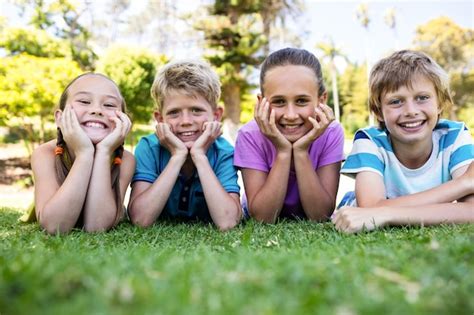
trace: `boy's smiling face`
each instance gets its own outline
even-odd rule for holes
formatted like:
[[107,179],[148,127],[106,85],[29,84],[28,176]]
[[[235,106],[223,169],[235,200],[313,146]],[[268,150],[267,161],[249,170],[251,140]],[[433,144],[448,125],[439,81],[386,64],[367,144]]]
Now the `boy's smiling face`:
[[200,95],[188,95],[183,92],[177,91],[172,91],[164,100],[161,113],[155,111],[155,118],[157,122],[163,122],[169,124],[172,132],[190,149],[195,142],[203,132],[203,126],[205,122],[216,120],[220,120],[222,116],[222,108],[218,107],[214,110],[205,98]]
[[413,78],[410,86],[402,86],[395,91],[389,92],[383,94],[381,107],[382,117],[378,117],[379,120],[384,122],[387,129],[389,131],[391,140],[395,148],[400,145],[411,146],[421,144],[429,145],[431,150],[431,141],[432,132],[437,123],[440,113],[437,94],[434,85],[430,80],[423,76],[418,75]]

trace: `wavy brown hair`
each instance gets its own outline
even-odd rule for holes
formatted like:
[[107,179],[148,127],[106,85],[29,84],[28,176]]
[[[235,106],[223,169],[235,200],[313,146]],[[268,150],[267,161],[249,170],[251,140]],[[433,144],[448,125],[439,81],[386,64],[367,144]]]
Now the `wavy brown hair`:
[[[56,155],[55,160],[56,178],[59,184],[62,185],[66,178],[74,162],[69,151],[59,126],[57,129],[57,141],[56,146],[63,148],[63,154],[59,155]],[[118,147],[116,148],[112,156],[111,167],[111,184],[116,202],[117,208],[115,224],[119,222],[123,215],[123,206],[121,201],[121,197],[119,181],[120,175],[120,164],[113,163],[116,157],[122,159],[124,150],[123,143]],[[121,100],[121,110],[126,114],[126,103],[116,83],[108,77],[102,74],[89,72],[80,75],[73,79],[65,88],[61,95],[59,102],[59,109],[64,110],[68,99],[68,95],[69,87],[80,78],[90,75],[99,76],[104,78],[110,81],[117,86]],[[79,224],[82,225],[83,216],[82,211],[79,220]]]

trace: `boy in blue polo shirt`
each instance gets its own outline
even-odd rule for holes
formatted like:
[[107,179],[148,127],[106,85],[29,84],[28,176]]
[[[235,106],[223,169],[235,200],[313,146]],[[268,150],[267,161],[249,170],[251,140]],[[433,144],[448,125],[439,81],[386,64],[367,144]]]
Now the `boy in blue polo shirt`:
[[154,116],[157,123],[156,133],[143,137],[137,146],[135,153],[137,162],[135,174],[132,180],[132,188],[129,206],[129,216],[134,224],[144,227],[150,226],[160,217],[176,218],[187,220],[213,221],[219,229],[226,230],[234,227],[241,219],[239,196],[240,189],[237,182],[237,172],[233,165],[233,148],[222,136],[222,126],[220,122],[224,110],[217,105],[220,95],[220,85],[218,77],[208,64],[200,61],[179,61],[167,65],[158,73],[152,86],[151,93],[157,107]]

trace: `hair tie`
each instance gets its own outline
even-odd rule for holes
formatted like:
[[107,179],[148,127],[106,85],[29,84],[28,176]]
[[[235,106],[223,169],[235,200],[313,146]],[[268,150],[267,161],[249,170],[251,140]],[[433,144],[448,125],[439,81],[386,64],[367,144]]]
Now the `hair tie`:
[[60,146],[56,146],[54,151],[55,155],[63,155],[64,151],[64,148]]
[[115,157],[113,161],[113,164],[116,165],[121,165],[122,161],[123,160],[119,157]]

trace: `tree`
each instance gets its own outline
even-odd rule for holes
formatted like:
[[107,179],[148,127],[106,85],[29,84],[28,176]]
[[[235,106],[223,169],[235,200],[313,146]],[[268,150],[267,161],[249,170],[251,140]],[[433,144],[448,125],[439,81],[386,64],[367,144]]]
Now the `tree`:
[[459,114],[469,112],[468,108],[472,108],[474,105],[472,94],[474,87],[473,73],[474,57],[472,53],[474,49],[474,29],[462,28],[447,17],[441,17],[432,20],[425,24],[418,27],[416,33],[413,43],[415,49],[423,51],[430,55],[435,61],[450,74],[453,98],[455,106],[449,110],[449,117],[454,120],[458,119]]
[[247,82],[247,78],[251,72],[252,67],[261,63],[263,56],[259,54],[266,40],[261,31],[261,24],[259,24],[258,8],[258,2],[249,0],[243,1],[217,0],[209,8],[210,16],[196,23],[196,29],[203,31],[207,46],[210,52],[206,57],[217,69],[222,85],[222,96],[225,106],[225,118],[236,126],[240,121],[240,110],[241,97],[252,86]]
[[290,15],[294,17],[301,14],[303,3],[299,0],[269,0],[265,1],[258,1],[259,6],[258,10],[261,16],[263,25],[263,33],[267,41],[266,42],[263,47],[263,51],[264,55],[268,55],[270,52],[270,43],[272,28],[278,20],[284,25],[286,16]]
[[395,44],[395,50],[396,50],[400,49],[397,47],[399,46],[398,42],[398,38],[396,30],[397,23],[396,18],[396,12],[395,8],[391,8],[387,10],[384,16],[384,20],[386,25],[392,30],[394,36]]
[[[366,68],[367,82],[369,77],[371,68],[370,58],[369,35],[369,26],[370,22],[369,9],[368,5],[366,3],[362,3],[357,7],[356,12],[356,16],[358,20],[366,31],[365,41],[366,57]],[[374,117],[370,111],[369,106],[367,101],[366,107],[368,114],[368,119],[369,125],[373,125],[375,122]]]
[[134,48],[129,48],[117,46],[113,46],[104,54],[98,62],[97,71],[105,74],[115,81],[119,88],[127,104],[127,109],[134,123],[147,123],[151,120],[154,107],[152,99],[150,95],[150,90],[153,83],[157,68],[166,63],[167,59],[164,55],[159,55],[153,54],[147,51]]
[[70,53],[61,40],[53,38],[45,30],[30,28],[6,28],[0,35],[0,47],[4,48],[7,54],[11,56],[25,53],[33,56],[42,57],[49,57],[53,58],[64,57],[70,57]]
[[341,120],[348,134],[354,134],[357,129],[367,126],[368,113],[367,109],[368,97],[368,83],[366,73],[366,66],[360,66],[356,64],[349,64],[346,68],[344,72],[340,77],[340,87],[339,87],[341,99]]
[[60,95],[68,82],[82,72],[76,62],[66,58],[54,58],[38,57],[25,54],[19,54],[14,56],[4,57],[0,65],[0,125],[6,126],[10,129],[21,126],[25,133],[23,140],[30,154],[36,143],[47,141],[48,122],[52,122],[54,110],[58,103]]
[[335,63],[336,58],[340,57],[347,61],[347,57],[343,54],[341,49],[335,46],[334,42],[331,40],[327,43],[320,43],[316,45],[316,48],[320,50],[323,54],[323,58],[327,58],[329,61],[329,67],[331,78],[332,90],[334,110],[336,120],[340,122],[340,110],[338,89],[337,82],[337,69]]
[[24,14],[27,8],[34,10],[31,15],[29,24],[36,28],[53,34],[58,38],[65,40],[70,51],[70,55],[80,66],[84,70],[94,70],[94,61],[98,58],[88,43],[92,34],[78,21],[85,11],[79,11],[75,5],[70,0],[55,0],[51,1],[37,0],[16,0],[15,2]]

